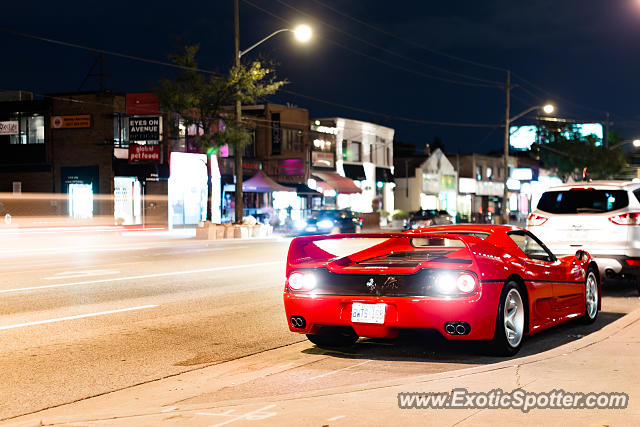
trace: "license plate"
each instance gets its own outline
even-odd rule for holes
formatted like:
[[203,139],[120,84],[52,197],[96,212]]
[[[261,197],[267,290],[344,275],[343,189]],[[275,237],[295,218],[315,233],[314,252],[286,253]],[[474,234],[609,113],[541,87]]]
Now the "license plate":
[[383,324],[385,319],[385,314],[386,304],[382,303],[375,304],[357,303],[353,303],[352,306],[351,321],[358,323],[366,323]]

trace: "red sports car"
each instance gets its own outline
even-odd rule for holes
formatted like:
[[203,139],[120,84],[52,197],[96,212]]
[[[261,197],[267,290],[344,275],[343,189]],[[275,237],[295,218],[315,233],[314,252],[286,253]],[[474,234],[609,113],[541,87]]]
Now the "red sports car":
[[332,347],[351,345],[360,337],[379,337],[394,338],[402,328],[434,329],[450,340],[488,340],[496,354],[514,355],[521,346],[523,337],[578,317],[588,323],[595,321],[601,304],[601,286],[597,265],[586,251],[578,251],[575,255],[556,258],[541,241],[528,231],[514,226],[480,225],[455,225],[434,227],[399,233],[358,234],[298,237],[291,242],[288,254],[284,295],[285,309],[290,331],[304,333],[317,346]]

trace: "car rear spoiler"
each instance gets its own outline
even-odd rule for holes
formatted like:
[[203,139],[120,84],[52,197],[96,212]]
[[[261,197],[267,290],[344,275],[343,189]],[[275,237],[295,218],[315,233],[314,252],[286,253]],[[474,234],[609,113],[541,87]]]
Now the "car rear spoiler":
[[[404,233],[351,233],[327,235],[296,237],[291,241],[288,253],[286,272],[287,276],[291,270],[302,267],[311,268],[326,266],[329,262],[334,263],[338,266],[342,266],[389,254],[395,251],[416,251],[430,246],[415,246],[413,239],[443,239],[461,241],[471,257],[468,240],[478,239],[472,236],[447,233],[420,233],[406,232]],[[384,239],[380,243],[354,252],[346,255],[338,255],[328,252],[314,243],[329,240],[341,240],[343,239]]]

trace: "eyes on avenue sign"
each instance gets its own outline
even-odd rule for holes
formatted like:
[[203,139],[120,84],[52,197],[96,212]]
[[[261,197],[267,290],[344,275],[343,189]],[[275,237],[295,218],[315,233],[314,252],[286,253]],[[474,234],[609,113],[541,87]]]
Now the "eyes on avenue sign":
[[161,121],[159,116],[150,116],[146,117],[129,117],[129,141],[160,141],[160,123]]
[[0,135],[16,135],[20,132],[18,127],[19,123],[18,121],[0,121]]

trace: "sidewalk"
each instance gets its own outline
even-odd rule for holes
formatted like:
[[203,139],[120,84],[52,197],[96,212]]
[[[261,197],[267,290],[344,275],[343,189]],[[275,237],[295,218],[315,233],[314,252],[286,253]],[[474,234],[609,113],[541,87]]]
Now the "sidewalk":
[[[491,426],[511,424],[536,425],[640,425],[640,373],[637,366],[640,352],[640,308],[631,313],[583,338],[545,352],[521,358],[459,370],[388,381],[302,393],[293,392],[275,397],[234,400],[234,385],[294,369],[286,353],[298,355],[309,345],[305,342],[193,371],[10,420],[9,425],[29,426],[66,424],[77,425],[268,425],[345,425],[430,425]],[[507,392],[520,388],[528,392],[549,392],[560,389],[570,392],[625,392],[630,396],[627,409],[608,410],[586,409],[534,409],[525,414],[520,409],[398,409],[398,392],[450,392],[458,387],[474,392],[487,392],[499,388]],[[216,401],[209,396],[224,389],[229,400]],[[314,354],[307,354],[308,361],[313,362]]]

